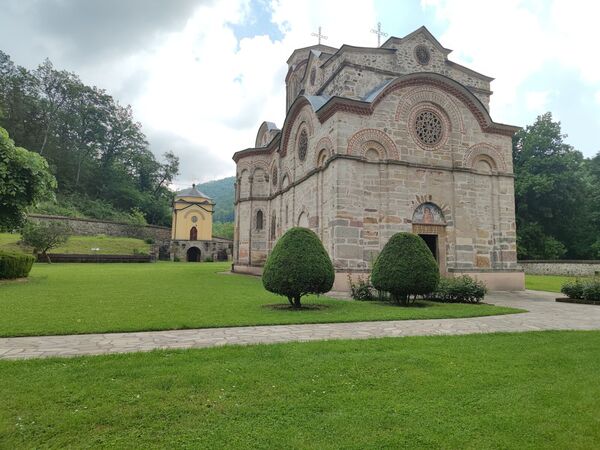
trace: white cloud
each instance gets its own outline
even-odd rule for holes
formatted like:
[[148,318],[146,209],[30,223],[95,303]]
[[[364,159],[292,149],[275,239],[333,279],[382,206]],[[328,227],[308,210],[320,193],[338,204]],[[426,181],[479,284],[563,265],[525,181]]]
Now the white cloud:
[[[449,57],[485,74],[495,77],[492,87],[494,94],[491,101],[492,116],[497,120],[511,122],[521,113],[519,91],[537,76],[551,82],[553,74],[547,67],[559,67],[573,72],[585,82],[593,84],[600,82],[600,59],[595,57],[597,19],[600,15],[600,4],[578,0],[527,1],[515,0],[505,0],[501,2],[472,2],[468,0],[421,0],[422,6],[426,11],[434,13],[437,20],[447,24],[447,28],[440,38],[444,45],[455,50]],[[528,92],[525,99],[525,105],[529,110],[543,108],[549,100],[548,92]]]
[[[507,0],[500,2],[472,2],[468,0],[428,0],[422,4],[426,8],[435,8],[434,13],[437,19],[448,23],[446,31],[439,37],[443,45],[455,50],[449,57],[496,79],[492,85],[493,94],[491,104],[493,115],[502,121],[509,117],[516,101],[517,90],[531,74],[541,69],[544,63],[552,52],[546,42],[547,37],[541,24],[536,10],[528,8],[520,0]],[[467,64],[469,58],[472,62]]]
[[547,110],[547,106],[549,102],[550,92],[548,91],[532,91],[525,94],[525,102],[527,109],[531,110],[537,114],[542,114]]
[[[324,43],[335,46],[345,42],[356,44],[372,44],[372,35],[368,31],[356,34],[355,30],[363,28],[365,20],[374,21],[375,14],[372,2],[362,2],[359,8],[345,8],[346,3],[341,1],[321,2],[296,2],[292,0],[274,0],[271,5],[274,22],[284,34],[283,40],[274,42],[266,34],[243,39],[238,43],[228,23],[243,23],[247,18],[249,4],[239,1],[227,0],[199,8],[180,32],[174,33],[155,51],[144,59],[148,77],[138,98],[133,101],[134,110],[146,129],[156,133],[176,135],[188,143],[178,185],[235,174],[235,168],[231,158],[234,152],[252,146],[258,127],[263,120],[275,121],[281,127],[285,114],[285,91],[284,80],[287,69],[286,60],[294,49],[316,43],[311,34],[321,23],[324,33],[330,37]],[[189,143],[196,144],[201,155],[189,156]],[[206,166],[197,163],[204,157],[211,163]],[[159,153],[169,149],[154,149]]]

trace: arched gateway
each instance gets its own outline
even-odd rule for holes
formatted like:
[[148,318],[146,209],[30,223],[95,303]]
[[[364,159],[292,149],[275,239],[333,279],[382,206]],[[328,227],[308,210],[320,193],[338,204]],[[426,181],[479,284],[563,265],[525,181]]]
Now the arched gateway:
[[197,247],[193,246],[188,249],[186,253],[188,262],[201,262],[201,250]]
[[[335,290],[348,289],[348,275],[368,274],[373,261],[395,232],[414,232],[423,238],[438,261],[443,275],[467,274],[485,281],[490,289],[523,289],[524,276],[517,266],[512,155],[512,136],[518,128],[493,122],[489,112],[492,78],[450,61],[449,52],[426,28],[422,27],[401,39],[393,37],[376,48],[345,45],[339,48],[318,45],[295,50],[288,59],[286,117],[281,129],[267,121],[260,127],[254,147],[234,153],[233,158],[237,165],[237,178],[243,180],[236,191],[235,212],[236,218],[234,271],[259,273],[278,238],[291,226],[307,226],[320,237],[336,268]],[[253,226],[258,209],[270,218],[270,227]],[[269,168],[263,176],[253,178],[246,175],[258,167]],[[264,178],[269,177],[267,190]]]

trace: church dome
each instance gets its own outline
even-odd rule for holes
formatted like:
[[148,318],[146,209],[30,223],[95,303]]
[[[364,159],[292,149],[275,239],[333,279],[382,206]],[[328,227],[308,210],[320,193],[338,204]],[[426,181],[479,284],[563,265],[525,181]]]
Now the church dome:
[[209,199],[210,200],[211,198],[205,194],[198,190],[195,184],[193,184],[191,188],[185,189],[176,193],[176,198],[183,197],[193,197]]

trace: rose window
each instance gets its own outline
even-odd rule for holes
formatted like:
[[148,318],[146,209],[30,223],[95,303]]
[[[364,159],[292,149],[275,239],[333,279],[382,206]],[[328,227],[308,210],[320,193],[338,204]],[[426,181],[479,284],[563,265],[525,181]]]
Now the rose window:
[[429,146],[433,146],[439,143],[442,138],[442,122],[438,115],[431,111],[423,111],[416,116],[415,123],[415,131],[418,138],[422,143]]
[[430,56],[429,51],[424,45],[418,45],[415,49],[415,55],[417,60],[420,64],[424,65],[428,64],[430,60]]

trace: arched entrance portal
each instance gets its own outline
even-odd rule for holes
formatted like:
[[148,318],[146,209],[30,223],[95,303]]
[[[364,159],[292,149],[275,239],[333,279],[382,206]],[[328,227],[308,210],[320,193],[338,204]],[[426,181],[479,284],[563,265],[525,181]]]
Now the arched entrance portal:
[[418,234],[425,242],[439,265],[440,271],[442,275],[446,275],[446,222],[443,211],[436,205],[430,202],[426,202],[419,205],[414,211],[412,220],[413,226],[413,233]]
[[187,261],[190,262],[200,262],[201,260],[201,252],[199,248],[195,247],[190,247],[187,251]]

